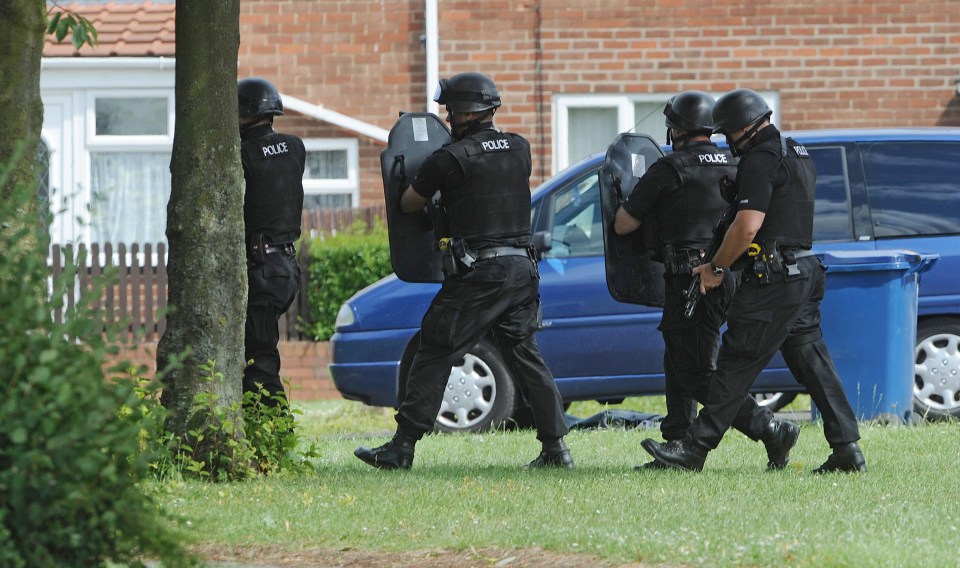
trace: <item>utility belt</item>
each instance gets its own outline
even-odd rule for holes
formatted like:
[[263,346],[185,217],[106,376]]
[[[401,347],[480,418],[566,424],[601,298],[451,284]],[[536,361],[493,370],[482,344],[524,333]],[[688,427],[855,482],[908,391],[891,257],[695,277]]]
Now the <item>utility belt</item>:
[[776,240],[763,243],[751,243],[745,254],[732,266],[743,270],[743,277],[745,281],[751,280],[761,285],[765,285],[775,281],[790,281],[798,279],[801,274],[797,262],[800,258],[812,256],[813,252],[809,249],[787,248],[780,247]]
[[672,245],[667,244],[662,248],[660,254],[664,264],[667,273],[673,275],[688,275],[692,274],[693,269],[704,263],[705,251],[700,249],[686,249],[678,250]]
[[534,259],[532,247],[498,246],[483,248],[475,251],[467,247],[466,242],[460,238],[443,238],[434,244],[434,249],[442,252],[442,269],[445,277],[459,276],[471,272],[476,262],[500,257],[513,256],[521,256]]
[[253,234],[248,242],[247,253],[248,257],[255,265],[259,266],[265,263],[267,255],[282,253],[288,256],[296,256],[296,250],[295,243],[291,242],[275,243],[269,243],[265,242],[262,234]]

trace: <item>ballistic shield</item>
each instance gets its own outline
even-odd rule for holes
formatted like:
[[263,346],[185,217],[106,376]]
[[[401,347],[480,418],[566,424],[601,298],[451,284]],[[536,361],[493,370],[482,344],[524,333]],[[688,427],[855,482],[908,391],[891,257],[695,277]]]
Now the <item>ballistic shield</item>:
[[403,212],[400,207],[401,194],[414,179],[423,163],[433,152],[452,141],[450,131],[440,118],[430,113],[411,113],[402,114],[389,132],[388,145],[380,154],[392,266],[399,279],[409,282],[441,282],[443,278],[441,265],[442,255],[434,246],[437,241],[429,215],[426,211],[409,214]]
[[617,235],[614,230],[615,214],[622,201],[632,192],[638,180],[652,163],[664,155],[658,143],[649,136],[631,133],[619,134],[608,148],[604,164],[599,171],[600,197],[602,215],[607,286],[613,298],[620,302],[660,307],[664,304],[664,264],[651,258],[656,246],[655,238],[656,230],[648,220],[641,220],[642,224],[638,230],[623,236]]

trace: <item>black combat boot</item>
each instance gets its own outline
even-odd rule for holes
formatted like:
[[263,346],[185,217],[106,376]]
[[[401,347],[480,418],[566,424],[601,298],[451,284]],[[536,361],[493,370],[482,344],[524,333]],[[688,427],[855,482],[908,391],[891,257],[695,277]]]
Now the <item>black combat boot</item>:
[[[633,469],[640,470],[657,470],[672,469],[672,468],[654,459],[651,461],[636,467]],[[681,440],[677,439],[675,440],[668,440],[663,444],[671,449],[671,451],[676,451],[680,448]]]
[[414,456],[414,448],[417,440],[398,431],[390,441],[383,445],[372,449],[364,447],[359,447],[354,451],[355,456],[371,466],[382,469],[411,469]]
[[867,470],[865,459],[857,443],[854,442],[834,447],[833,452],[824,463],[812,472],[819,474],[834,472],[866,472]]
[[766,449],[768,458],[767,469],[778,470],[785,468],[789,462],[789,452],[798,440],[800,430],[799,426],[787,421],[774,419],[769,422],[761,435],[761,439]]
[[670,468],[686,471],[702,471],[708,451],[687,440],[682,440],[679,444],[659,443],[652,439],[646,439],[641,442],[641,446],[654,457],[656,461]]
[[547,467],[574,468],[574,462],[570,453],[562,438],[551,441],[544,441],[542,444],[542,450],[538,457],[529,463],[525,469],[549,468]]

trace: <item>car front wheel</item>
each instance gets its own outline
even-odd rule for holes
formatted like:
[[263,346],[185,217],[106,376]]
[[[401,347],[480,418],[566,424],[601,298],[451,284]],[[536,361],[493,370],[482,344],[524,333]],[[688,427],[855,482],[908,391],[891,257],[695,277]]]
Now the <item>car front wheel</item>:
[[928,320],[919,323],[915,350],[914,385],[914,409],[919,415],[932,419],[952,417],[960,417],[960,325],[951,320]]

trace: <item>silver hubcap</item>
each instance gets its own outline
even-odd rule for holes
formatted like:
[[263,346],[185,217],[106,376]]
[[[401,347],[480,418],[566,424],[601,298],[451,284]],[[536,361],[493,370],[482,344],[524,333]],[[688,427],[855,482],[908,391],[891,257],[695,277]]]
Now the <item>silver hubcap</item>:
[[442,404],[437,420],[441,425],[453,429],[466,429],[474,426],[485,420],[493,409],[496,393],[495,378],[488,365],[478,357],[468,353],[460,365],[452,368],[444,393]]
[[918,344],[915,353],[915,372],[914,397],[918,402],[934,411],[956,413],[960,408],[960,362],[960,336],[947,333],[930,336]]

